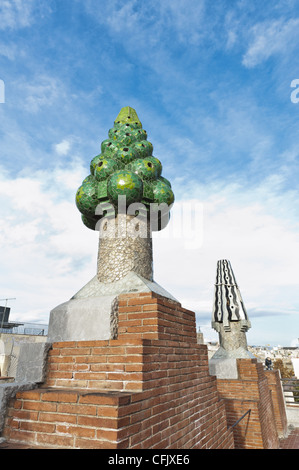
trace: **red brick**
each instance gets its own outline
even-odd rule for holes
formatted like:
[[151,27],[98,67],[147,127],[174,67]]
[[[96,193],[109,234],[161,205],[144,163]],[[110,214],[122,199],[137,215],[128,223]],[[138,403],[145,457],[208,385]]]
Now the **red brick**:
[[60,402],[73,403],[77,402],[78,398],[78,394],[75,392],[73,392],[55,391],[55,389],[52,391],[43,392],[41,397],[42,401],[47,401]]
[[54,422],[63,423],[76,424],[77,418],[77,416],[72,415],[68,414],[44,412],[41,412],[39,416],[39,420],[43,422]]
[[19,409],[21,410],[14,410],[13,415],[16,419],[21,420],[37,420],[38,418],[38,411],[24,410]]
[[80,404],[87,404],[106,405],[113,405],[118,403],[118,397],[112,395],[93,392],[95,393],[89,392],[91,393],[87,393],[80,396],[79,401]]
[[30,400],[40,400],[40,391],[30,390],[32,391],[25,391],[17,392],[16,397],[16,398],[20,398]]
[[128,299],[128,303],[127,301],[128,306],[141,305],[141,306],[145,304],[151,303],[155,304],[157,303],[156,299],[151,299],[149,298],[145,300],[145,297],[133,298],[135,297]]
[[109,343],[109,341],[107,340],[95,340],[91,341],[81,341],[77,343],[81,346],[79,347],[88,347],[92,348],[97,347],[106,347]]
[[122,307],[120,310],[121,313],[132,312],[142,312],[142,308],[141,306],[133,305],[135,306]]
[[18,429],[19,430],[10,430],[8,434],[7,430],[5,430],[4,435],[4,437],[11,439],[10,440],[19,442],[24,443],[35,443],[35,440],[36,432],[22,431]]
[[23,430],[35,432],[50,433],[54,433],[55,429],[55,424],[42,423],[38,422],[22,421],[24,422],[20,422],[20,429]]
[[117,443],[112,443],[108,441],[103,440],[99,440],[91,439],[93,440],[81,438],[76,438],[75,444],[74,448],[85,449],[116,449],[118,445]]
[[[104,418],[100,416],[95,417],[87,416],[78,416],[78,423],[76,424],[83,426],[87,426],[97,428],[105,427],[110,424],[109,423],[108,418]],[[116,428],[117,424],[116,420],[112,420],[112,417],[111,420],[115,422],[115,425],[114,425],[110,427]]]
[[87,438],[94,439],[96,435],[96,431],[95,429],[78,426],[70,426],[68,430],[70,435],[75,436],[77,436],[83,438]]
[[61,356],[63,357],[56,355],[58,356],[52,356],[50,360],[51,360],[50,365],[55,365],[53,364],[61,363],[66,364],[73,363],[74,361],[72,356]]
[[57,405],[57,404],[52,402],[50,403],[46,402],[32,401],[24,401],[23,406],[23,410],[27,410],[44,411],[51,412],[56,411]]
[[57,405],[57,412],[60,413],[76,414],[89,415],[96,415],[97,411],[95,406],[89,405],[68,404],[62,403]]
[[65,348],[61,349],[61,355],[64,356],[68,356],[85,355],[89,355],[90,353],[90,348],[82,347],[78,347],[76,348]]
[[74,438],[73,436],[69,437],[49,434],[44,434],[40,433],[38,434],[37,435],[37,444],[45,445],[49,445],[57,447],[72,448],[74,443]]
[[65,348],[73,348],[77,346],[77,342],[75,341],[67,341],[63,342],[56,342],[52,344],[52,350],[56,349]]

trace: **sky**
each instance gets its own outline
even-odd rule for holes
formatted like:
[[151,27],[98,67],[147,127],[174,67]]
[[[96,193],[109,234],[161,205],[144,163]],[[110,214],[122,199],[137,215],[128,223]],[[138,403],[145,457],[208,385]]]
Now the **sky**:
[[91,159],[100,152],[100,147],[121,108],[127,106],[134,107],[154,149],[153,154],[162,161],[163,175],[171,181],[175,196],[170,226],[154,236],[154,279],[184,306],[196,313],[197,324],[207,341],[217,340],[218,334],[210,328],[217,260],[226,258],[231,262],[252,326],[247,335],[249,345],[297,346],[299,336],[299,191],[298,187],[299,133],[299,3],[295,0],[266,1],[176,0],[0,0],[0,299],[9,298],[10,320],[25,322],[48,323],[50,310],[68,300],[96,274],[98,234],[83,225],[75,203],[76,190],[88,174]]

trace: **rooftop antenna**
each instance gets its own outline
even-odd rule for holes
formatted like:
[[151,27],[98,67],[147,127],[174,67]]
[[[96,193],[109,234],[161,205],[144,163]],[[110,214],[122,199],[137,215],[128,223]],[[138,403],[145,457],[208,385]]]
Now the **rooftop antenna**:
[[6,310],[7,306],[8,299],[9,300],[14,300],[17,298],[4,298],[4,299],[0,299],[0,301],[4,301],[5,300],[5,305],[3,315],[1,324],[1,328],[3,328],[3,326],[5,315]]

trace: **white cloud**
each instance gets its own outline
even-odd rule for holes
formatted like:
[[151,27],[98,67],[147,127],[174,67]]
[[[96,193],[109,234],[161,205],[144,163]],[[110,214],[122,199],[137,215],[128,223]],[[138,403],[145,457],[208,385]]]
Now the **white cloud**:
[[[161,2],[157,0],[152,0],[149,2],[139,2],[136,0],[131,0],[124,3],[115,0],[111,0],[107,6],[103,4],[100,10],[97,9],[97,1],[93,0],[85,0],[84,5],[88,13],[92,15],[100,23],[105,23],[114,34],[121,34],[123,44],[128,50],[138,48],[142,45],[148,49],[152,47],[160,47],[162,38],[168,38],[169,32],[173,32],[178,42],[197,45],[202,38],[203,34],[207,34],[207,18],[204,18],[205,0],[189,0],[183,3],[177,0],[165,0]],[[123,33],[125,30],[129,33],[124,37]]]
[[42,16],[45,12],[49,12],[50,8],[49,1],[45,2],[44,1],[28,0],[25,1],[21,0],[2,0],[0,6],[0,30],[11,29],[16,30],[14,29],[24,28],[30,26],[34,22],[37,15]]
[[74,201],[76,190],[85,176],[83,166],[73,164],[75,169],[68,168],[64,170],[59,169],[52,171],[50,175],[45,172],[31,173],[30,177],[19,177],[12,179],[2,177],[0,189],[1,224],[2,228],[0,240],[1,246],[1,297],[17,297],[12,306],[12,317],[18,320],[47,322],[50,310],[70,297],[94,276],[96,267],[97,235],[84,227]]
[[71,144],[69,140],[65,139],[59,143],[54,146],[56,152],[60,155],[64,155],[68,154],[69,150],[70,150]]
[[249,34],[251,38],[248,49],[244,55],[242,63],[248,68],[252,68],[266,60],[273,55],[278,54],[284,54],[287,50],[289,56],[290,51],[295,49],[298,44],[298,36],[299,18],[296,18],[286,21],[282,19],[263,22],[257,24],[250,29]]
[[53,105],[53,104],[60,105],[64,95],[64,88],[61,82],[56,78],[44,75],[39,75],[34,78],[34,81],[25,83],[22,83],[23,101],[23,105],[28,112],[36,113],[43,107],[49,107]]
[[13,29],[19,27],[25,27],[29,25],[30,21],[33,2],[29,0],[25,3],[20,0],[2,0],[0,7],[0,29],[12,28]]
[[[166,26],[174,28],[180,42],[198,45],[206,31],[207,16],[205,18],[205,2],[202,0],[188,0],[187,2],[183,2],[176,0],[169,0],[160,2],[161,14],[163,18],[164,27]],[[210,30],[210,34],[212,34],[212,30]]]
[[15,44],[0,43],[0,56],[6,57],[6,58],[10,60],[14,60],[16,56],[20,54],[20,51]]
[[[282,211],[278,214],[270,213],[269,207],[260,200],[258,191],[235,186],[235,188],[226,188],[216,193],[206,186],[206,197],[201,201],[204,210],[203,223],[203,242],[201,248],[187,250],[182,239],[174,239],[163,240],[162,232],[155,242],[155,271],[159,282],[184,304],[185,308],[191,308],[205,317],[211,313],[217,260],[222,259],[230,259],[233,268],[248,310],[254,315],[264,315],[268,312],[286,314],[290,314],[299,309],[299,298],[297,284],[297,266],[299,262],[299,229],[284,218]],[[267,194],[270,195],[270,187]]]
[[[299,247],[298,226],[283,217],[283,206],[290,204],[294,195],[285,194],[286,201],[276,195],[279,187],[274,177],[264,182],[264,188],[247,189],[237,184],[216,189],[214,185],[204,187],[205,196],[202,201],[195,197],[191,200],[175,201],[169,228],[154,236],[154,279],[178,299],[185,307],[197,312],[198,321],[207,336],[215,337],[209,329],[209,320],[211,313],[217,260],[225,258],[231,261],[250,318],[272,318],[274,314],[290,315],[298,310],[297,266],[299,262]],[[86,170],[80,160],[74,160],[68,168],[57,168],[50,174],[41,171],[12,180],[3,176],[0,187],[1,224],[2,228],[0,240],[2,253],[0,279],[2,288],[0,298],[17,297],[12,305],[12,316],[14,320],[47,322],[50,310],[60,303],[67,300],[95,275],[98,244],[97,233],[87,229],[81,222],[80,214],[75,206],[74,197],[77,188],[86,175]],[[190,206],[196,207],[197,223],[190,226],[189,214],[183,211]],[[276,214],[270,211],[271,199],[279,209]]]
[[114,32],[123,32],[123,25],[126,24],[128,28],[134,28],[140,19],[140,16],[134,9],[136,5],[136,0],[126,1],[123,5],[119,5],[119,2],[114,2],[112,1],[109,5],[109,9],[112,8],[111,14],[107,18],[107,23]]

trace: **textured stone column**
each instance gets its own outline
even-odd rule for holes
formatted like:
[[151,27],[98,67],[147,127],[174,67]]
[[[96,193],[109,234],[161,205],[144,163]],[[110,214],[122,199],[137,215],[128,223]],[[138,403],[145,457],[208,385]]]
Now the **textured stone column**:
[[119,280],[126,276],[129,272],[133,272],[148,280],[153,281],[153,264],[152,241],[150,225],[146,218],[135,217],[124,214],[119,214],[114,218],[106,218],[101,220],[99,242],[98,261],[97,276],[99,281],[105,283],[111,283]]
[[214,354],[209,362],[210,373],[220,378],[238,378],[237,358],[251,358],[255,357],[248,351],[246,333],[251,326],[240,291],[233,272],[230,262],[227,260],[219,260],[217,263],[217,269],[215,289],[215,295],[213,304],[212,323],[212,327],[219,333],[219,348]]
[[247,341],[246,334],[240,327],[240,322],[230,322],[230,331],[227,331],[223,324],[219,324],[217,330],[219,334],[219,339],[220,347],[227,351],[233,351],[242,348],[247,351]]
[[89,166],[90,172],[84,179],[76,194],[76,204],[85,226],[92,230],[99,231],[99,244],[97,270],[94,277],[66,302],[53,309],[50,314],[48,337],[49,342],[99,340],[116,339],[118,332],[118,295],[125,293],[154,292],[172,300],[176,300],[153,280],[153,262],[151,230],[160,232],[166,225],[174,199],[171,183],[162,175],[162,162],[152,154],[153,146],[147,139],[147,133],[143,128],[135,110],[130,107],[123,107],[108,132],[108,137],[101,142],[100,153],[92,158]]

